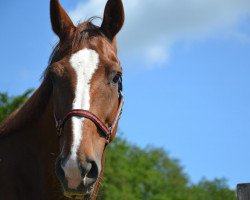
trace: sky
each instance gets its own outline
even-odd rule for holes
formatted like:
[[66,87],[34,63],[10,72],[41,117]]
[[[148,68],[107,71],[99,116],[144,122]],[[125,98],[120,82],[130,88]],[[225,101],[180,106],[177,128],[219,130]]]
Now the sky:
[[[124,85],[125,105],[123,114],[120,124],[120,130],[130,143],[147,148],[148,146],[163,147],[171,157],[179,159],[185,171],[195,184],[203,177],[210,179],[226,177],[231,188],[235,188],[237,183],[250,182],[250,152],[249,148],[250,132],[250,0],[153,0],[125,0],[125,6],[126,20],[125,25],[118,37],[119,55],[124,71]],[[0,38],[0,92],[7,92],[12,95],[22,94],[26,89],[38,87],[41,82],[40,78],[43,71],[47,66],[49,56],[57,40],[51,29],[49,14],[49,1],[40,1],[35,3],[30,0],[14,1],[6,1],[0,0],[0,21],[1,25]],[[69,13],[76,24],[92,16],[102,16],[106,0],[61,0],[62,5]],[[97,20],[96,24],[102,23]]]

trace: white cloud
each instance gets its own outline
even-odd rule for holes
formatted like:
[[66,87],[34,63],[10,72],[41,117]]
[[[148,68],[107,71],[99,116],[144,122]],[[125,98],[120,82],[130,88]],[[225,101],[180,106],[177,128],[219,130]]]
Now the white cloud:
[[[165,63],[169,60],[169,50],[171,50],[171,45],[180,40],[192,40],[207,37],[213,34],[227,32],[237,32],[237,36],[244,40],[248,41],[249,37],[238,31],[235,31],[237,23],[247,15],[250,14],[250,0],[123,0],[125,8],[126,18],[126,23],[119,37],[119,46],[123,53],[134,53],[142,58],[146,58],[150,59],[152,66],[155,61],[156,66]],[[71,14],[75,22],[86,19],[94,15],[102,16],[106,1],[107,0],[90,0],[86,2],[78,4]]]
[[146,59],[147,67],[151,68],[155,67],[160,66],[163,64],[168,62],[169,60],[169,56],[168,51],[163,47],[165,46],[160,45],[158,46],[153,46],[149,48],[146,49]]

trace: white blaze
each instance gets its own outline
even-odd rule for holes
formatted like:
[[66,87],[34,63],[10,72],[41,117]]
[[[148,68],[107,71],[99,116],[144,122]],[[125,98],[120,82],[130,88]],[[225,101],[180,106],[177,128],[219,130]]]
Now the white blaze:
[[[99,55],[93,50],[85,48],[72,55],[70,59],[70,63],[76,74],[76,83],[75,98],[73,102],[72,109],[78,109],[89,110],[90,106],[90,82],[94,73],[98,67],[99,61]],[[82,134],[83,126],[85,118],[80,118],[72,117],[73,138],[70,155],[68,160],[63,169],[65,173],[66,178],[68,178],[68,188],[76,188],[80,184],[82,180],[77,160],[77,152],[79,148],[82,138]]]

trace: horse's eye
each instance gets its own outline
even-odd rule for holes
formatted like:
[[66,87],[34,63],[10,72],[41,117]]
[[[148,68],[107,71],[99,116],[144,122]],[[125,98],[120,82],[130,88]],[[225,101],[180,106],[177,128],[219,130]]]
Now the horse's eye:
[[116,74],[112,81],[115,85],[116,84],[120,82],[121,82],[121,75],[120,74]]
[[111,83],[117,87],[119,93],[120,92],[122,91],[122,74],[120,73],[116,73],[111,82]]

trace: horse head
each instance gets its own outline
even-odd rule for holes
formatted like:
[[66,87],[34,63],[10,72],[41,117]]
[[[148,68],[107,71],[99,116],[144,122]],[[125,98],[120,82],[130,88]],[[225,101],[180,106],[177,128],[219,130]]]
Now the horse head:
[[58,127],[60,144],[60,154],[57,159],[56,166],[56,173],[61,183],[65,196],[73,198],[82,198],[87,195],[91,196],[103,169],[106,144],[114,139],[117,128],[117,122],[120,114],[122,97],[121,93],[122,87],[122,68],[117,56],[116,36],[122,27],[124,22],[124,12],[121,0],[108,0],[105,8],[103,20],[100,27],[93,24],[90,19],[75,26],[70,18],[57,0],[51,0],[50,5],[50,11],[52,28],[54,32],[59,38],[59,42],[54,51],[51,57],[50,64],[46,72],[46,76],[51,80],[53,87],[53,92],[52,96],[55,119]]

